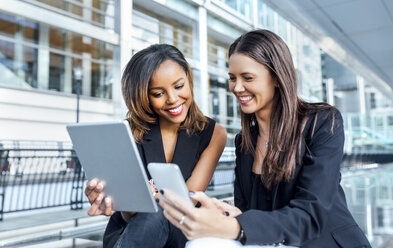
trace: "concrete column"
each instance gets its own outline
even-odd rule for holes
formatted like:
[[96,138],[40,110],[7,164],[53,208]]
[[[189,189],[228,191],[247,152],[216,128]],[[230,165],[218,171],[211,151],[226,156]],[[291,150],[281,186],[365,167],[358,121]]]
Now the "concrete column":
[[82,56],[83,57],[82,64],[83,71],[82,86],[82,95],[91,96],[92,77],[91,76],[92,72],[91,59],[91,54],[89,53],[83,53]]
[[225,70],[226,70],[226,48],[220,47],[222,46],[217,46],[217,56],[218,68]]
[[358,89],[359,105],[359,111],[361,114],[365,114],[366,112],[365,94],[365,85],[364,80],[361,76],[357,76],[357,85]]
[[273,28],[273,32],[277,33],[279,32],[278,21],[278,15],[275,11],[274,14],[274,19]]
[[208,70],[208,58],[207,53],[208,53],[207,30],[207,12],[205,6],[199,6],[198,12],[199,12],[198,32],[199,40],[199,51],[200,73],[200,87],[199,93],[200,95],[198,105],[202,112],[206,115],[208,115],[208,106],[209,102],[208,95],[209,97]]
[[[173,45],[174,43],[174,31],[173,27],[164,23],[159,23],[159,24],[161,27],[161,31],[158,32],[162,32],[163,40],[160,40],[160,43],[164,43]],[[182,44],[179,44],[178,42],[178,47],[181,51],[182,47]]]
[[92,20],[92,12],[91,8],[93,7],[92,2],[92,0],[83,0],[83,19],[88,22],[91,22]]
[[48,89],[49,87],[49,68],[50,62],[49,41],[49,33],[50,31],[49,26],[43,23],[39,23],[39,38],[38,59],[38,76],[37,74],[38,88],[41,89]]
[[254,28],[257,28],[259,26],[258,23],[258,11],[262,11],[258,9],[258,0],[252,0],[252,10],[253,20],[252,18]]
[[[18,41],[14,43],[14,62],[16,66],[16,74],[24,83],[25,81],[25,73],[22,68],[23,64],[23,59],[24,61],[23,55],[24,57],[23,50],[23,46],[21,42],[23,41],[23,30],[21,25],[17,25],[17,30],[15,33],[15,40]],[[18,17],[16,18],[19,23],[20,21],[21,23],[22,19]]]
[[123,71],[126,66],[132,55],[132,18],[133,0],[120,0],[116,1],[115,18],[115,31],[119,36],[119,46],[114,49],[113,81],[112,90],[112,96],[114,109],[114,113],[116,118],[124,118],[127,111],[127,109],[122,96],[121,87],[121,76]]
[[[371,189],[372,186],[369,177],[365,178],[365,187],[366,207],[366,229],[365,231],[367,235],[368,240],[371,242],[372,242],[374,238],[373,236],[372,211],[372,203],[373,199]],[[390,216],[388,215],[384,215],[384,217],[386,216]]]
[[335,104],[334,97],[334,80],[331,78],[330,78],[326,80],[326,87],[327,101],[330,105],[334,105]]
[[[73,79],[72,81],[73,70],[72,72],[73,67],[72,62],[72,58],[69,56],[65,56],[64,61],[64,80],[60,81],[65,85],[61,85],[60,88],[62,90],[66,93],[71,93],[72,91],[72,87]],[[67,52],[71,52],[72,51],[71,46],[71,33],[69,32],[68,31],[64,37],[64,39],[66,39],[65,47],[65,51]]]
[[227,121],[226,123],[227,118],[226,117],[228,116],[227,111],[227,100],[226,89],[222,88],[219,88],[218,90],[219,108],[219,113],[220,119],[219,117],[219,122],[224,125],[227,125]]

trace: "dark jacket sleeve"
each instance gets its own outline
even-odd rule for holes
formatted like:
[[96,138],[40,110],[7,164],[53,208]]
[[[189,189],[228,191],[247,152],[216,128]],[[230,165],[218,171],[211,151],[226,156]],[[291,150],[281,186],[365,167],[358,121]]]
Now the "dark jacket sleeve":
[[[258,210],[249,210],[238,216],[237,219],[244,230],[246,237],[246,244],[268,244],[284,242],[286,244],[299,246],[306,241],[318,238],[321,232],[326,225],[329,212],[333,205],[334,199],[338,191],[340,176],[340,164],[343,154],[344,135],[342,118],[339,112],[335,110],[333,111],[323,111],[318,114],[314,134],[311,140],[308,144],[309,150],[303,158],[303,163],[297,179],[296,193],[287,206],[280,209],[269,212]],[[333,115],[335,119],[333,129],[332,126]]]
[[235,206],[236,206],[243,212],[247,209],[247,204],[245,198],[243,194],[243,188],[241,184],[240,175],[240,169],[241,171],[240,162],[241,158],[239,157],[241,156],[240,149],[241,135],[239,134],[235,137],[236,157],[235,177],[234,188],[234,198]]
[[120,212],[115,212],[110,218],[104,234],[103,241],[103,247],[106,248],[110,248],[114,247],[115,244],[123,232],[127,225],[127,222],[124,221],[122,217]]

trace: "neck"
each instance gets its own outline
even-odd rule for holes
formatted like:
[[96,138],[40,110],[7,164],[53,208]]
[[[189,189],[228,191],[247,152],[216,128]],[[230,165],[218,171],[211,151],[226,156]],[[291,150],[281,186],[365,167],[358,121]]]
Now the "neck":
[[175,124],[166,120],[160,119],[159,120],[159,124],[161,132],[177,134],[178,130],[179,130],[180,124]]
[[271,111],[263,110],[262,110],[256,113],[256,119],[258,124],[259,130],[259,135],[261,135],[267,141],[269,140],[270,120],[270,115]]

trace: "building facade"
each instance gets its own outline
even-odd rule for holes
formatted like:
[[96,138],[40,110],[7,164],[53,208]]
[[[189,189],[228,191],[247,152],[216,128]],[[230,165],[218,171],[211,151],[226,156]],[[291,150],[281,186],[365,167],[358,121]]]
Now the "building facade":
[[[0,140],[48,140],[65,141],[69,140],[65,128],[66,124],[75,122],[78,114],[80,122],[120,119],[125,117],[126,110],[121,94],[120,80],[122,69],[133,54],[151,44],[158,43],[167,43],[175,45],[184,53],[193,70],[195,95],[197,103],[205,114],[214,118],[228,130],[230,139],[240,130],[240,115],[237,101],[229,91],[227,77],[227,48],[241,33],[257,28],[266,28],[278,33],[288,44],[292,52],[299,79],[299,91],[304,99],[315,101],[322,101],[322,86],[320,50],[316,44],[260,0],[212,0],[208,1],[194,0],[152,0],[148,1],[136,0],[61,0],[57,1],[39,0],[4,0],[0,6]],[[77,106],[77,94],[80,90],[79,110]],[[77,75],[79,70],[81,75],[80,80]]]

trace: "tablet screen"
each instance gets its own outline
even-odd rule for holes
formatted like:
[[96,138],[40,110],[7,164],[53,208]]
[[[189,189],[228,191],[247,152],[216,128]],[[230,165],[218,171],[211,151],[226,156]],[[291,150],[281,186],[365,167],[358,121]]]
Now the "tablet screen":
[[150,212],[157,212],[157,205],[152,195],[145,170],[130,128],[128,121],[111,121],[113,122],[85,123],[71,124],[66,126],[68,131],[77,155],[86,174],[88,180],[96,178],[105,182],[104,194],[111,196],[114,210],[119,211]]

